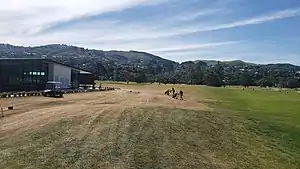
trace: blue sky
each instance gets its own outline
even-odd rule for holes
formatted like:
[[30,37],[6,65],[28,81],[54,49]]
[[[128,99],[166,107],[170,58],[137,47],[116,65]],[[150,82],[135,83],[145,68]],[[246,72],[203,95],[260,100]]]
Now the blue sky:
[[3,0],[0,10],[0,39],[2,43],[8,43],[16,45],[32,46],[57,43],[81,46],[87,48],[106,50],[138,50],[152,53],[162,57],[180,62],[190,60],[210,59],[223,60],[234,60],[238,59],[258,63],[269,63],[286,62],[300,65],[300,0],[150,0],[54,0],[50,1],[42,0]]

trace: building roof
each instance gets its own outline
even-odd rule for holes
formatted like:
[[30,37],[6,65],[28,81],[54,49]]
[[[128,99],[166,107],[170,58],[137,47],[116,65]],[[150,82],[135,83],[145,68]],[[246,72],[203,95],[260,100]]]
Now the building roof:
[[91,72],[84,71],[80,70],[80,74],[91,74]]
[[62,63],[52,60],[44,58],[1,58],[0,56],[0,61],[3,60],[43,60],[49,62],[50,62],[61,65],[68,67],[69,67],[78,71],[80,71],[80,74],[93,74],[90,72],[85,70],[72,66]]

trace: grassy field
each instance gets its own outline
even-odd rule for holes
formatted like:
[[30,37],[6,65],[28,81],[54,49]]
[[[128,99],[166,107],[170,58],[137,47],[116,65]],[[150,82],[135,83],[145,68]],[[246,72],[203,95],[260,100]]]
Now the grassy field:
[[[264,146],[260,148],[263,156],[269,156],[269,158],[262,159],[263,161],[275,163],[277,167],[281,166],[285,166],[285,168],[300,168],[300,145],[300,94],[295,91],[284,92],[280,92],[265,90],[257,90],[247,89],[244,91],[240,89],[232,88],[227,89],[217,88],[201,88],[201,93],[205,93],[209,97],[219,101],[214,105],[212,105],[216,110],[224,112],[229,112],[233,118],[242,120],[241,122],[235,124],[242,126],[241,130],[238,131],[240,136],[247,134],[253,135],[254,140],[247,142],[249,147],[255,142],[259,142]],[[273,162],[269,159],[274,159]]]
[[211,97],[217,98],[219,102],[215,107],[224,108],[234,114],[234,116],[244,119],[243,124],[246,130],[244,132],[248,131],[254,133],[265,141],[265,146],[272,151],[271,155],[275,156],[286,164],[293,164],[296,166],[300,167],[299,159],[300,157],[300,94],[294,91],[288,92],[290,93],[261,90],[257,90],[253,91],[250,89],[243,91],[240,89],[222,89],[212,88],[209,90],[201,89],[203,93],[205,93]]
[[[130,168],[147,168],[151,169],[168,168],[205,168],[209,169],[220,168],[225,169],[256,168],[285,169],[300,168],[300,94],[293,92],[278,92],[255,89],[248,89],[244,91],[239,88],[216,88],[180,85],[175,86],[171,85],[127,84],[102,82],[103,85],[115,86],[123,89],[114,92],[67,96],[59,101],[66,103],[66,106],[61,104],[54,104],[52,100],[40,99],[17,102],[23,106],[34,107],[35,111],[25,110],[16,110],[15,114],[0,120],[0,168]],[[166,89],[172,87],[184,90],[184,101],[174,100],[162,94]],[[42,114],[46,110],[51,116]],[[16,118],[21,122],[15,123]],[[32,125],[26,126],[27,122]],[[134,93],[140,91],[141,94]]]

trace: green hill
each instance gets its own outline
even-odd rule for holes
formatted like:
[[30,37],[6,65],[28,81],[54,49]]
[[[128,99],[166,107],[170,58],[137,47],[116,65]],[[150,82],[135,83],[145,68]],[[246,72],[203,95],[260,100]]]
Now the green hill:
[[96,50],[73,46],[58,44],[52,44],[43,46],[29,47],[15,46],[7,44],[0,44],[0,57],[17,58],[47,58],[73,66],[91,71],[101,80],[131,81],[146,82],[178,83],[199,84],[218,84],[219,87],[223,81],[230,85],[250,85],[273,86],[286,86],[290,79],[296,79],[300,76],[296,73],[300,71],[300,67],[292,64],[270,64],[266,65],[250,63],[239,60],[229,61],[206,60],[188,61],[181,63],[175,62],[149,53],[138,51],[119,51],[115,50],[111,51]]

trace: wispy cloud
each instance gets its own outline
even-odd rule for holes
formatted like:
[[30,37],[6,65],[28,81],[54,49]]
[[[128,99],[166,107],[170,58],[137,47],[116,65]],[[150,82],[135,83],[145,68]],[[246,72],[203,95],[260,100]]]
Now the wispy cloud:
[[153,52],[153,53],[164,56],[168,58],[173,58],[181,62],[187,60],[184,58],[188,57],[191,60],[229,60],[227,61],[234,60],[241,60],[249,62],[266,64],[271,63],[291,63],[295,64],[300,65],[300,60],[299,62],[300,54],[292,51],[281,51],[278,46],[274,45],[269,46],[263,43],[259,42],[247,42],[243,41],[240,43],[235,43],[228,45],[222,45],[191,50],[180,50],[172,52]]
[[250,25],[253,25],[260,24],[276,20],[294,17],[300,15],[300,8],[296,8],[294,9],[288,9],[280,11],[275,12],[273,13],[260,16],[243,20],[231,22],[231,23],[222,24],[215,26],[208,27],[201,29],[198,30],[201,31],[212,31],[216,30],[232,28]]
[[[125,24],[116,22],[112,22],[111,25],[105,24],[94,24],[92,23],[85,27],[86,29],[82,28],[78,29],[75,24],[75,26],[68,30],[64,30],[68,32],[64,34],[76,37],[78,40],[83,38],[79,36],[89,35],[93,37],[92,41],[98,42],[111,41],[120,41],[141,40],[167,38],[175,36],[181,36],[199,32],[206,32],[241,27],[249,25],[255,25],[277,20],[282,19],[294,17],[300,15],[300,8],[296,8],[294,9],[288,9],[267,14],[255,17],[227,23],[210,26],[205,26],[206,23],[199,24],[185,25],[178,27],[171,27],[166,24],[161,25],[161,24],[158,20],[158,25],[150,24],[152,25],[142,24]],[[64,31],[62,30],[57,34],[60,34]],[[177,21],[180,22],[180,19]]]
[[269,14],[265,14],[263,15],[237,21],[211,26],[195,25],[182,28],[172,31],[172,30],[167,33],[163,35],[168,36],[172,36],[188,34],[199,32],[203,32],[214,31],[219,30],[232,28],[241,27],[249,25],[254,25],[261,24],[272,21],[289,18],[293,17],[298,16],[300,15],[300,8],[295,8],[291,9],[288,9],[274,12]]
[[[251,5],[243,11],[238,7],[241,2],[246,6],[255,2],[242,0],[219,0],[213,2],[209,0],[140,0],[55,0],[48,1],[40,0],[2,0],[0,8],[0,38],[1,42],[23,45],[39,45],[51,43],[62,43],[106,50],[114,49],[123,50],[141,50],[168,57],[170,59],[194,59],[198,57],[209,58],[244,58],[255,58],[256,53],[268,55],[276,47],[276,52],[294,59],[300,51],[295,47],[295,43],[300,44],[298,40],[288,43],[278,43],[270,48],[262,49],[267,46],[266,42],[260,39],[262,43],[258,45],[252,42],[250,35],[241,35],[246,26],[257,25],[246,30],[252,34],[260,37],[259,27],[264,23],[271,22],[275,23],[279,20],[288,21],[283,19],[300,16],[300,10],[299,5],[287,5],[285,9],[277,6],[272,9],[268,8],[277,2],[268,3],[259,1],[263,6],[258,10],[253,10]],[[286,35],[290,32],[300,37],[299,24],[294,23],[292,28],[287,31],[270,28],[267,34],[278,35],[276,31],[281,31],[278,37]],[[278,42],[281,39],[272,39]],[[283,46],[279,51],[279,45]],[[264,25],[265,31],[268,26]],[[283,38],[290,38],[292,35]]]
[[199,49],[210,48],[219,46],[224,45],[230,45],[239,43],[241,41],[231,41],[227,42],[217,42],[213,43],[197,44],[190,44],[179,46],[175,46],[167,48],[160,48],[148,50],[151,52],[168,52],[168,53],[175,52],[179,52],[195,50]]
[[180,14],[179,16],[175,16],[175,17],[169,19],[169,21],[179,22],[182,21],[191,21],[196,19],[200,17],[204,17],[210,15],[218,15],[222,14],[229,13],[229,10],[221,9],[204,9],[206,10],[202,10],[194,12],[191,13],[191,12],[184,14]]
[[0,12],[1,12],[0,23],[2,35],[8,34],[9,35],[30,35],[40,31],[52,24],[64,21],[70,20],[84,16],[91,16],[95,14],[99,14],[112,11],[116,11],[126,9],[134,6],[146,4],[154,4],[154,3],[166,1],[167,0],[155,0],[151,1],[145,0],[111,0],[107,1],[91,0],[53,0],[49,1],[39,0],[13,0],[15,1],[7,0],[1,1]]

